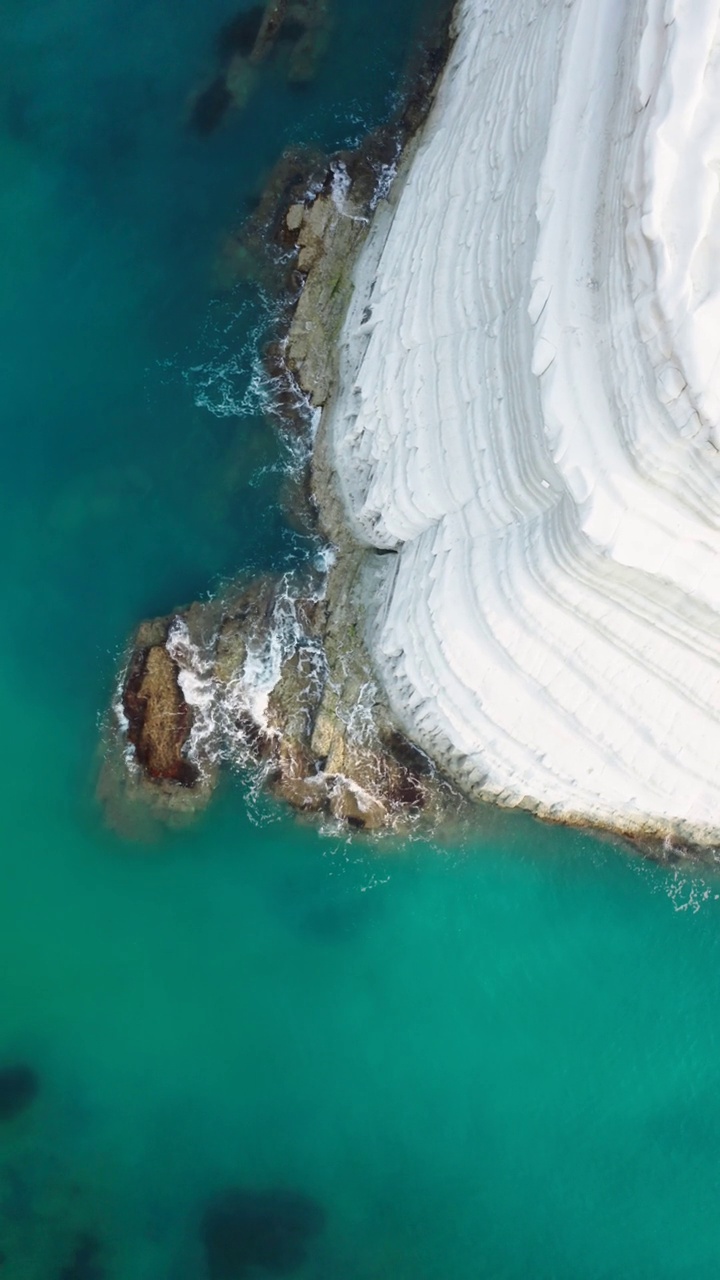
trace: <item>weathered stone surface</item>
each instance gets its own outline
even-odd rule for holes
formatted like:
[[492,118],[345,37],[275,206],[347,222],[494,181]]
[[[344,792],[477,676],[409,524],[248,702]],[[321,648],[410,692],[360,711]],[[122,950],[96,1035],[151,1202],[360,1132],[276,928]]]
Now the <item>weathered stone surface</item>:
[[179,668],[162,643],[154,643],[147,646],[139,645],[134,653],[124,691],[123,706],[128,722],[128,739],[134,748],[138,762],[152,779],[172,780],[190,788],[198,781],[198,768],[187,760],[183,752],[191,727],[192,715],[178,683]]
[[330,801],[330,811],[334,817],[347,821],[349,825],[358,829],[377,830],[388,824],[390,814],[385,805],[377,798],[356,783],[343,777],[338,777],[333,784]]
[[329,783],[325,774],[305,775],[298,777],[281,775],[274,786],[274,791],[278,798],[300,812],[311,813],[319,813],[326,810],[328,802]]
[[260,641],[260,629],[271,615],[276,586],[275,580],[269,577],[257,579],[229,598],[226,604],[221,606],[214,651],[214,675],[221,685],[230,683],[243,668],[247,657],[248,644]]
[[285,353],[286,364],[313,405],[322,406],[329,396],[335,375],[336,343],[352,289],[352,265],[359,246],[367,233],[367,225],[361,206],[355,207],[348,195],[341,209],[332,192],[332,171],[329,190],[317,195],[305,209],[296,236],[298,250],[297,267],[306,277],[291,321]]
[[[300,812],[324,814],[355,829],[377,831],[413,819],[423,810],[437,817],[444,804],[443,785],[430,766],[391,725],[379,700],[364,645],[358,637],[353,591],[358,585],[352,563],[342,557],[326,583],[326,595],[311,581],[304,592],[282,579],[261,578],[224,599],[207,602],[140,625],[121,697],[129,727],[116,729],[120,750],[110,753],[101,791],[116,826],[134,803],[150,804],[156,817],[166,811],[171,822],[205,806],[218,777],[218,763],[258,769],[268,791]],[[182,686],[194,689],[192,707],[184,699]]]
[[285,221],[287,228],[290,232],[297,232],[300,228],[302,224],[304,216],[304,208],[303,204],[292,204],[288,210]]

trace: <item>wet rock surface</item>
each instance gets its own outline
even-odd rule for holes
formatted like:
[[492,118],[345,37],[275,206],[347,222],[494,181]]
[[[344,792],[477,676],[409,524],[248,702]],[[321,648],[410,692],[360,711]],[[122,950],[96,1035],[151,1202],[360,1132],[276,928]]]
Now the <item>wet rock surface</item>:
[[[426,758],[403,739],[384,710],[364,646],[355,631],[351,585],[344,565],[339,583],[318,573],[301,584],[286,577],[259,579],[225,597],[141,625],[126,671],[121,703],[125,707],[146,689],[147,652],[165,651],[154,660],[162,675],[152,693],[158,705],[142,720],[142,736],[131,738],[131,729],[115,729],[125,744],[124,776],[135,779],[135,799],[189,814],[205,805],[218,779],[220,765],[252,770],[263,788],[301,813],[326,816],[351,829],[373,831],[390,828],[426,813],[436,818],[448,802],[449,790]],[[173,767],[151,773],[145,761],[167,761]],[[182,714],[176,714],[183,687],[188,696]],[[143,757],[138,756],[135,739],[142,743]],[[332,611],[328,602],[336,594]]]
[[186,787],[195,786],[199,776],[197,767],[184,756],[183,749],[191,728],[192,713],[178,682],[180,668],[167,649],[168,630],[160,623],[149,623],[140,628],[123,695],[123,709],[128,723],[127,736],[139,764],[151,779],[176,781]]
[[406,151],[429,111],[438,78],[453,44],[448,16],[431,31],[407,68],[397,108],[385,123],[368,134],[357,148],[325,156],[306,147],[286,150],[266,176],[253,213],[222,243],[216,268],[216,283],[225,289],[249,277],[285,300],[282,340],[267,352],[268,374],[287,379],[296,392],[286,407],[293,408],[299,388],[315,407],[324,404],[334,383],[337,339],[351,293],[353,266],[379,203],[386,199]]
[[261,1191],[230,1189],[219,1195],[207,1208],[202,1219],[201,1232],[210,1280],[238,1280],[258,1272],[276,1275],[288,1274],[298,1269],[304,1263],[313,1240],[323,1229],[325,1216],[322,1207],[310,1197],[302,1193],[280,1189]]

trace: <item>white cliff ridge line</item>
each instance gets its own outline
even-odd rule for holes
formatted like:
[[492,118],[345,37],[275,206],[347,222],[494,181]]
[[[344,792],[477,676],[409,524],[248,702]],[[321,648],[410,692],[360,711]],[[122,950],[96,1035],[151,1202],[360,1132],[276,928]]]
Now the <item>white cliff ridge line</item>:
[[351,527],[363,543],[399,552],[385,558],[386,591],[368,623],[370,643],[391,705],[406,731],[477,794],[558,818],[710,842],[720,837],[720,478],[720,0],[460,0],[457,41],[389,225],[374,228],[357,264],[354,297],[341,339],[341,379],[325,430]]

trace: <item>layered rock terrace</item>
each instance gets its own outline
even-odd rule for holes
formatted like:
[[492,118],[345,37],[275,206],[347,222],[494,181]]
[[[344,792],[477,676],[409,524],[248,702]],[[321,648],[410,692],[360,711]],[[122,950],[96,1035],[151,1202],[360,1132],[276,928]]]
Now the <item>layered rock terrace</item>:
[[632,836],[713,845],[720,841],[720,795],[716,775],[720,738],[720,340],[717,258],[720,139],[720,10],[715,0],[498,0],[490,6],[462,0],[456,44],[389,229],[365,245],[356,273],[356,290],[341,340],[344,375],[324,439],[357,542],[398,553],[387,560],[384,591],[370,613],[372,652],[393,712],[407,733],[474,795],[565,822],[592,824]]

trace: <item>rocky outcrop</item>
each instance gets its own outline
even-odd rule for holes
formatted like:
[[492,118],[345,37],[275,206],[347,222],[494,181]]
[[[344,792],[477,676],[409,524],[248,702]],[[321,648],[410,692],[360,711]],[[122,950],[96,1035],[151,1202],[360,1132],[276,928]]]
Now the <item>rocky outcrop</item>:
[[189,788],[198,782],[198,769],[182,753],[191,728],[192,714],[178,681],[180,668],[167,649],[168,627],[161,621],[143,624],[137,634],[135,647],[123,692],[122,704],[127,723],[127,738],[134,751],[138,764],[152,780],[172,780]]
[[[377,831],[417,822],[421,814],[436,823],[458,802],[430,761],[399,732],[378,689],[363,632],[368,599],[376,588],[376,557],[352,541],[339,514],[332,474],[316,462],[306,512],[329,541],[326,572],[246,582],[224,596],[140,625],[120,683],[101,788],[111,818],[139,802],[172,821],[206,805],[222,766],[251,769],[268,791],[301,813],[320,815],[350,828]],[[253,216],[223,246],[220,275],[225,285],[250,274],[284,298],[283,333],[266,351],[266,369],[273,388],[272,408],[283,429],[306,435],[310,459],[311,423],[332,396],[336,376],[337,340],[351,295],[353,265],[379,205],[385,205],[404,151],[427,109],[450,43],[446,29],[427,48],[412,78],[412,89],[391,121],[368,137],[359,151],[339,153],[329,159],[310,153],[288,152],[277,165]],[[288,22],[296,7],[267,7],[245,59],[258,62],[261,42],[278,36],[272,24]],[[232,38],[249,44],[251,31],[244,20]],[[300,489],[310,487],[310,466]]]
[[[396,731],[383,709],[364,646],[353,631],[361,574],[352,579],[344,565],[341,580],[317,577],[300,585],[285,578],[256,580],[232,595],[140,626],[116,707],[126,748],[125,774],[133,787],[134,799],[187,814],[205,806],[217,781],[219,765],[252,770],[264,788],[302,813],[324,815],[355,829],[379,830],[417,819],[423,812],[438,818],[451,795],[427,759]],[[335,606],[328,608],[329,593],[334,592]]]

